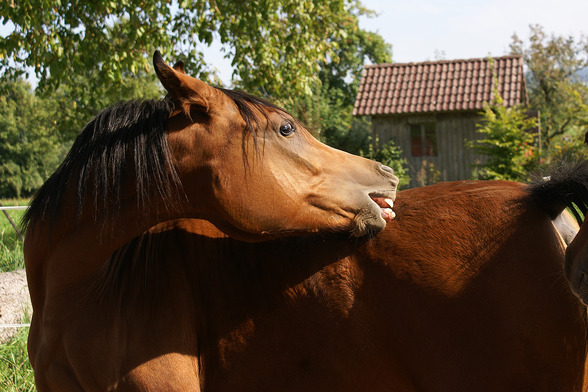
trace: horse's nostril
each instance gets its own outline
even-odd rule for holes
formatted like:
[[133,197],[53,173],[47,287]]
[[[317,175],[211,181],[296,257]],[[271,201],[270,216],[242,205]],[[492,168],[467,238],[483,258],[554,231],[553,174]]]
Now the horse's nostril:
[[391,168],[385,165],[380,164],[379,169],[384,172],[390,174],[394,175],[394,170]]

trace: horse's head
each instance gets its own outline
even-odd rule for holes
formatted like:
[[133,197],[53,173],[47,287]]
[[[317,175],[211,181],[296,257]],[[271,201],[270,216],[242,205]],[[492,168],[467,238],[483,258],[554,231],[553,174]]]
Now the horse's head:
[[208,219],[228,234],[240,239],[257,240],[269,237],[331,231],[346,231],[356,236],[379,232],[393,216],[390,203],[395,197],[398,180],[391,169],[376,162],[334,149],[319,142],[293,117],[274,105],[244,93],[214,88],[184,73],[182,63],[170,68],[156,51],[154,56],[154,65],[159,78],[176,108],[169,120],[168,129],[168,142],[171,148],[175,167],[181,179],[188,198],[198,217]]

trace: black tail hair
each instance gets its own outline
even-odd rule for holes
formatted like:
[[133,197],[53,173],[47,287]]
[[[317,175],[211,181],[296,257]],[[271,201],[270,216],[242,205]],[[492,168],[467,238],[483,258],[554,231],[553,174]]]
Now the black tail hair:
[[582,224],[585,215],[588,208],[588,160],[581,160],[573,162],[563,160],[550,165],[546,171],[541,174],[537,174],[529,186],[529,190],[532,198],[538,202],[550,216],[554,220],[566,207],[570,209],[579,224]]

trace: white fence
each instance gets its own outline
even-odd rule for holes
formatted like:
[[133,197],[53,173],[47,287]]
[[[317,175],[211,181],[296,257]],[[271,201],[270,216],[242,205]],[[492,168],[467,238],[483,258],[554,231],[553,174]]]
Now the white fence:
[[28,206],[2,206],[1,208],[0,206],[0,210],[24,210],[28,208]]

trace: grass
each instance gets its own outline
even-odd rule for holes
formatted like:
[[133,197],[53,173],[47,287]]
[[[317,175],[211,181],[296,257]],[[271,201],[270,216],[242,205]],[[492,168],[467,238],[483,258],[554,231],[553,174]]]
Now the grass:
[[[20,328],[17,334],[7,342],[0,345],[0,392],[27,392],[36,391],[34,383],[34,374],[28,358],[27,343],[29,328]],[[4,214],[0,211],[0,273],[24,268],[24,260],[22,250],[22,241]],[[12,210],[7,212],[15,224],[19,225],[25,210]],[[27,205],[29,200],[10,200],[2,199],[0,203],[4,206]],[[22,323],[28,323],[31,319],[27,315]]]
[[[17,233],[6,217],[4,212],[0,212],[0,272],[6,272],[24,268],[24,260],[22,250],[22,241]],[[18,226],[26,210],[12,210],[7,212],[14,223]],[[0,200],[0,202],[3,206],[28,205],[28,200]]]
[[[28,358],[27,347],[27,341],[29,328],[20,328],[17,334],[10,340],[6,343],[0,345],[0,391],[5,392],[25,392],[36,391],[34,381],[34,374]],[[26,316],[23,322],[27,324],[30,320],[30,316]]]

